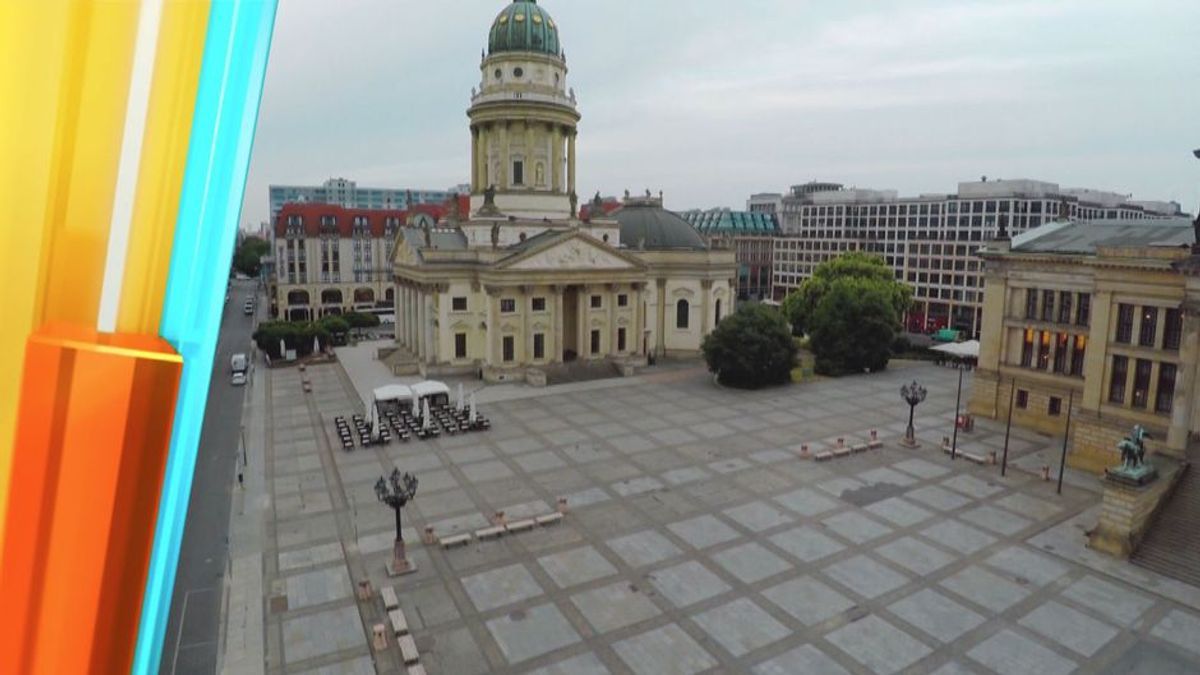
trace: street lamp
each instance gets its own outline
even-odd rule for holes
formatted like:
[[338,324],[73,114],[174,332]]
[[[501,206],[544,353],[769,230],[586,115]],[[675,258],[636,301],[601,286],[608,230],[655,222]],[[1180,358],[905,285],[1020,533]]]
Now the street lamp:
[[927,389],[915,380],[910,384],[906,384],[901,387],[901,393],[902,397],[910,407],[910,415],[904,439],[901,444],[911,448],[914,448],[919,446],[915,439],[915,433],[913,424],[915,409],[916,406],[925,400],[927,393]]
[[417,568],[407,560],[401,527],[401,509],[414,498],[418,484],[418,478],[408,473],[401,475],[398,469],[394,469],[389,478],[380,477],[375,486],[375,492],[378,500],[392,508],[395,512],[396,532],[393,561],[388,567],[388,576],[396,576],[415,572]]

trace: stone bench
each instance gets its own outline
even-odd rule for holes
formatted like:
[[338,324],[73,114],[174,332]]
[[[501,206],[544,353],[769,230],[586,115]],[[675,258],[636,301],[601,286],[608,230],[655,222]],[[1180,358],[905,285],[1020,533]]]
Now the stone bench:
[[562,521],[563,516],[562,513],[554,513],[538,516],[535,520],[538,526],[548,526],[557,524]]
[[426,671],[421,664],[416,664],[407,668],[407,675],[427,675]]
[[389,586],[383,586],[380,591],[381,598],[383,599],[386,610],[394,610],[399,607],[399,604],[397,596],[393,587]]
[[840,457],[849,456],[851,453],[851,448],[846,446],[836,447],[832,450],[833,457]]
[[507,528],[508,532],[513,533],[522,532],[532,530],[535,526],[535,521],[531,519],[526,519],[508,523]]
[[475,531],[475,537],[480,540],[492,539],[501,537],[506,531],[505,527],[501,525],[491,527]]
[[411,635],[405,635],[398,638],[397,642],[400,650],[403,662],[407,665],[415,664],[419,659],[419,654],[414,640]]
[[864,444],[855,444],[851,446],[851,452],[856,454],[859,453],[867,452],[869,448],[867,444],[863,443]]
[[873,450],[881,448],[883,445],[882,441],[877,440],[873,440],[867,443],[868,448]]
[[981,465],[988,463],[985,457],[972,453],[964,452],[960,452],[959,455],[964,459],[971,462]]
[[439,541],[443,549],[448,549],[456,546],[469,544],[471,538],[471,534],[467,533],[448,537],[442,537]]
[[833,452],[827,451],[822,451],[814,454],[814,459],[819,462],[824,461],[830,460],[834,458]]
[[398,637],[409,634],[409,628],[403,610],[396,609],[388,612],[389,621],[394,635]]

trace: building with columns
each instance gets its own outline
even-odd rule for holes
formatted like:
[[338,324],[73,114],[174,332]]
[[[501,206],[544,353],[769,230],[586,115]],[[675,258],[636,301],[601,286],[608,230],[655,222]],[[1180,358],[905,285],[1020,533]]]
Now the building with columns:
[[737,269],[733,251],[710,246],[689,223],[663,208],[661,196],[629,197],[612,213],[597,199],[586,218],[580,218],[575,184],[577,101],[568,84],[558,25],[534,0],[515,0],[493,20],[481,69],[482,80],[468,108],[471,137],[471,198],[466,214],[454,209],[433,226],[403,228],[394,251],[398,352],[391,358],[395,371],[431,374],[477,374],[489,381],[524,380],[574,361],[637,365],[654,356],[698,356],[702,338],[733,308]]
[[1012,402],[1013,424],[1062,435],[1071,407],[1068,465],[1097,472],[1120,463],[1116,444],[1138,423],[1152,434],[1147,450],[1184,459],[1200,426],[1200,401],[1195,390],[1200,349],[1200,257],[1193,253],[1194,232],[1185,217],[1166,221],[1060,222],[1036,228],[1009,240],[1003,237],[989,243],[979,254],[984,262],[983,324],[979,364],[969,402],[971,413],[1006,420]]

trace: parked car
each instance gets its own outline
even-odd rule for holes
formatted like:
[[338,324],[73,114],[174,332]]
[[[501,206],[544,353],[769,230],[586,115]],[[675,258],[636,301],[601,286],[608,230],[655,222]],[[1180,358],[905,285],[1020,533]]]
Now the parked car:
[[231,377],[231,384],[235,386],[244,386],[247,382],[247,375],[245,371],[241,371],[239,372],[234,372]]
[[254,306],[252,302],[246,302],[244,306],[244,315],[252,315],[254,312]]

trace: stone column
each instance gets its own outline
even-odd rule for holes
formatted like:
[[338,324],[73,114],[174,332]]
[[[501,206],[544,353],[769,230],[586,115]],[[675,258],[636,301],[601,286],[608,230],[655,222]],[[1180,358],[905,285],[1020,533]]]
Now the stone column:
[[491,287],[485,287],[487,307],[485,358],[485,366],[491,366],[496,362],[495,343],[500,332],[498,324],[499,317],[498,304],[498,289]]
[[563,178],[563,135],[561,126],[555,125],[552,130],[551,135],[552,149],[551,166],[551,178],[553,190],[557,192],[563,192],[564,181]]
[[1166,445],[1171,451],[1177,451],[1181,458],[1185,455],[1193,422],[1193,402],[1197,364],[1200,359],[1200,307],[1185,306],[1183,310],[1183,329],[1179,355],[1180,361],[1176,375],[1172,414]]
[[429,363],[437,364],[439,357],[439,348],[440,344],[439,333],[440,321],[438,317],[438,307],[437,298],[438,288],[434,287],[426,295],[426,309],[427,321],[426,325],[427,337],[427,351]]
[[608,319],[609,347],[607,351],[611,355],[618,355],[617,331],[618,331],[616,312],[617,298],[620,286],[616,284],[609,284],[607,297],[608,309]]
[[499,143],[499,153],[500,161],[499,174],[496,179],[498,189],[502,190],[506,190],[510,188],[509,170],[512,159],[508,139],[508,126],[507,122],[500,122]]
[[426,315],[426,309],[424,301],[424,291],[419,289],[416,298],[417,328],[417,334],[418,354],[419,358],[423,363],[426,359],[427,353],[427,347],[425,326],[428,319]]
[[568,139],[567,182],[567,194],[574,192],[576,188],[575,181],[576,138],[577,134],[573,128],[569,133]]
[[488,187],[489,183],[494,182],[494,177],[489,177],[489,157],[490,133],[490,126],[486,127],[481,126],[477,129],[478,145],[476,160],[476,170],[479,181],[477,192],[481,193]]
[[551,290],[554,294],[554,300],[555,304],[552,335],[553,347],[553,355],[550,360],[559,363],[563,363],[564,341],[563,335],[564,327],[564,299],[565,287],[560,286],[552,286]]
[[709,329],[711,295],[712,279],[701,279],[702,295],[702,306],[700,331],[701,338]]
[[405,337],[406,323],[404,314],[403,293],[403,284],[398,280],[395,286],[395,294],[393,300],[396,319],[396,340],[399,345],[404,346],[405,342]]
[[[1091,302],[1090,325],[1084,363],[1084,387],[1081,406],[1084,410],[1097,411],[1105,398],[1106,386],[1106,346],[1109,338],[1112,312],[1112,291],[1101,291],[1093,294]],[[1130,376],[1135,370],[1132,362],[1129,369]]]
[[643,295],[644,283],[640,282],[632,284],[633,292],[631,296],[631,301],[635,303],[633,309],[633,333],[630,337],[633,342],[631,352],[635,354],[641,354],[643,345],[645,321]]
[[520,296],[522,319],[522,352],[518,359],[518,365],[528,366],[533,360],[533,341],[531,319],[532,311],[531,307],[533,286],[523,285],[520,289]]
[[658,306],[656,320],[656,354],[660,356],[664,355],[665,349],[666,305],[666,279],[657,279],[657,300]]
[[472,141],[471,156],[472,167],[471,180],[472,192],[481,192],[485,186],[480,186],[479,165],[480,167],[479,156],[479,130],[475,127],[471,127],[471,134]]
[[576,292],[576,345],[581,360],[591,358],[590,341],[588,331],[588,327],[590,316],[590,294],[587,286],[578,286]]
[[524,148],[523,152],[524,158],[524,175],[523,179],[525,185],[536,189],[536,159],[534,155],[533,138],[533,129],[528,121],[524,123]]

